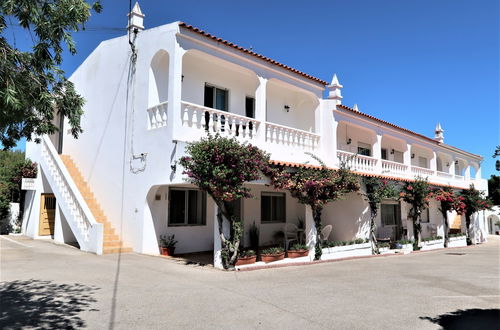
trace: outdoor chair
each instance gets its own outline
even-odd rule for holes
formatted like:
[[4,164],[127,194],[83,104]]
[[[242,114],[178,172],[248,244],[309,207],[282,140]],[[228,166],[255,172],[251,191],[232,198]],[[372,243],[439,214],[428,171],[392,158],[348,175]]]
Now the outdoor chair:
[[284,236],[285,246],[285,250],[288,250],[291,242],[298,242],[298,227],[294,224],[290,223],[286,223],[285,225]]
[[333,227],[331,226],[333,225],[327,225],[321,230],[320,237],[321,241],[324,242],[328,241],[328,239],[331,233]]
[[379,227],[377,230],[377,242],[385,242],[389,243],[391,241],[392,235],[392,228],[390,227]]

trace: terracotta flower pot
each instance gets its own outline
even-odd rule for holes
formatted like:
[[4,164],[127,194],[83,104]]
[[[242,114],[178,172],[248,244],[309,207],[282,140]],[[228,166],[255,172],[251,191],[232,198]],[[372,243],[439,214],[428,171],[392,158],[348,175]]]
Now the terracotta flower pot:
[[293,258],[304,257],[308,256],[309,250],[289,250],[288,253],[288,258]]
[[277,254],[262,254],[261,256],[261,260],[266,263],[272,262],[284,259],[285,252],[284,254],[284,252]]
[[175,247],[166,248],[160,247],[160,249],[161,255],[168,256],[173,256],[175,251]]
[[253,256],[239,257],[237,260],[235,265],[238,266],[252,264],[256,262],[256,255]]

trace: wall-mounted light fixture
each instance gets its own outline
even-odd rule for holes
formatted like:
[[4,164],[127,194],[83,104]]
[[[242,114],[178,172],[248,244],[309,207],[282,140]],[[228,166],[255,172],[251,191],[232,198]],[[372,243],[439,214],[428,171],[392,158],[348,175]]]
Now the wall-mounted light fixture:
[[457,159],[455,162],[455,165],[458,165],[459,163],[459,161]]
[[181,75],[181,81],[182,83],[184,79],[184,75]]
[[449,167],[450,165],[450,163],[448,161],[446,164],[446,167]]
[[351,144],[352,140],[351,138],[348,138],[346,142],[348,145]]
[[286,105],[284,105],[284,108],[286,112],[289,112],[290,110],[290,106]]
[[413,152],[411,155],[412,160],[413,159],[415,158],[415,154]]
[[394,154],[395,152],[394,148],[393,150],[392,148],[390,154]]

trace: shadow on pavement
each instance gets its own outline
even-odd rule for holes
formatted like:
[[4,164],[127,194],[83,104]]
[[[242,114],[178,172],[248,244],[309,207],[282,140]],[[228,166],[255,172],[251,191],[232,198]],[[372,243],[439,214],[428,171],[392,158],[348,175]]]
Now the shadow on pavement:
[[0,329],[17,329],[27,327],[33,327],[45,329],[72,329],[86,326],[85,321],[78,316],[82,311],[98,311],[90,306],[98,300],[93,298],[93,294],[99,288],[86,286],[81,284],[56,284],[51,281],[37,280],[32,279],[24,281],[19,280],[0,283]]
[[494,329],[498,327],[500,323],[500,309],[468,309],[466,310],[459,310],[434,317],[420,317],[420,319],[426,320],[439,325],[445,330],[475,329]]

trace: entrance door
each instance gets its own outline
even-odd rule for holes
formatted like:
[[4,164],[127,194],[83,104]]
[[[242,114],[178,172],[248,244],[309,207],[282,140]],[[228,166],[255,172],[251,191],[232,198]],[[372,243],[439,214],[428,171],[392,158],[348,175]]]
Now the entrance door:
[[399,203],[395,202],[386,202],[381,205],[381,212],[382,226],[387,228],[391,228],[391,240],[395,241],[401,239],[402,235],[401,212]]
[[41,236],[54,235],[55,209],[56,205],[56,200],[53,194],[42,194],[40,201],[40,208],[39,231],[39,235]]

